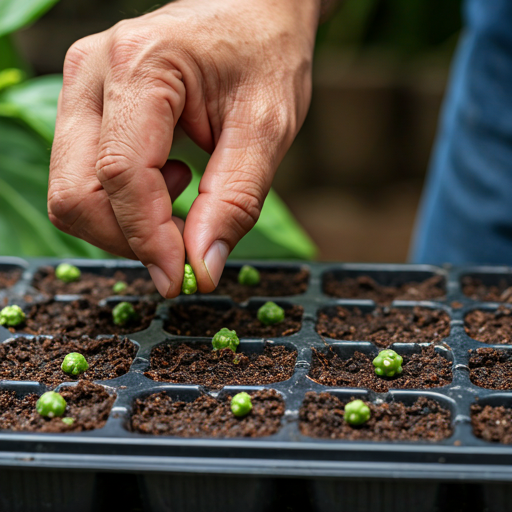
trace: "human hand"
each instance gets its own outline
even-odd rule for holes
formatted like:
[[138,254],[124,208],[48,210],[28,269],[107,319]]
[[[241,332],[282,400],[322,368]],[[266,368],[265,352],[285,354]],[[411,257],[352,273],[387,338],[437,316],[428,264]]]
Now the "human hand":
[[[305,118],[311,96],[311,64],[320,0],[179,0],[141,17],[120,22],[107,31],[78,40],[68,51],[64,66],[64,83],[59,102],[55,137],[51,157],[48,203],[49,218],[58,228],[114,254],[139,260],[148,268],[161,295],[172,298],[180,293],[186,252],[202,293],[212,291],[217,285],[229,253],[256,222],[277,167]],[[190,183],[190,171],[184,163],[167,161],[177,121],[194,142],[212,154],[199,187],[199,194],[188,214],[186,224],[171,215],[173,201]]]

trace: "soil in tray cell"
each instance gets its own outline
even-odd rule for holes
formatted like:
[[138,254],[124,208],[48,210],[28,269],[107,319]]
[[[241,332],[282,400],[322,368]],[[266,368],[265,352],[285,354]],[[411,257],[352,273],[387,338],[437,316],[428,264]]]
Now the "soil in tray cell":
[[35,394],[30,394],[22,398],[17,398],[14,391],[0,391],[0,430],[51,432],[55,433],[78,432],[97,429],[104,426],[116,397],[109,395],[102,386],[89,382],[81,381],[75,386],[61,388],[59,392],[68,403],[63,417],[69,417],[75,420],[72,425],[68,425],[62,421],[62,417],[46,418],[39,415],[36,410],[36,403],[39,397]]
[[65,334],[73,337],[84,335],[94,337],[101,334],[115,334],[122,335],[137,332],[148,328],[154,316],[157,303],[141,301],[133,303],[136,312],[137,318],[123,326],[114,325],[112,318],[112,311],[114,304],[99,306],[84,299],[69,302],[51,301],[32,305],[26,312],[27,317],[25,323],[16,328],[10,328],[11,332],[19,332],[36,335],[43,334]]
[[140,433],[158,435],[165,435],[185,437],[259,437],[273,435],[279,430],[285,409],[283,398],[274,390],[266,389],[250,393],[253,407],[250,413],[243,417],[235,417],[232,413],[230,407],[231,395],[219,400],[207,395],[202,395],[192,402],[173,401],[168,395],[163,392],[151,395],[142,399],[135,399],[131,421],[131,429]]
[[13,269],[6,271],[0,271],[0,290],[13,286],[20,278],[22,273],[21,269]]
[[335,297],[349,299],[365,299],[375,301],[377,304],[388,305],[394,300],[430,300],[439,299],[445,296],[444,279],[442,276],[433,276],[421,282],[410,282],[397,286],[387,286],[379,284],[369,276],[348,277],[341,279],[336,278],[334,273],[329,272],[325,274],[323,281],[323,289],[325,294]]
[[345,402],[327,392],[320,393],[308,392],[299,412],[299,427],[302,434],[311,437],[335,439],[383,441],[439,441],[452,435],[450,411],[440,406],[436,401],[421,397],[416,400],[412,405],[408,406],[400,402],[377,404],[366,402],[370,409],[371,413],[370,419],[364,424],[359,426],[350,426],[343,418]]
[[508,351],[496,350],[489,347],[485,347],[469,351],[470,355],[469,363],[471,383],[484,388],[500,390],[505,390],[512,389],[512,353]]
[[357,351],[348,359],[341,358],[331,347],[320,351],[313,348],[312,362],[309,377],[313,380],[323,385],[337,387],[346,387],[365,388],[380,392],[386,392],[390,389],[426,389],[448,385],[452,380],[452,363],[436,352],[434,346],[430,345],[426,347],[421,347],[421,352],[409,355],[403,354],[402,374],[391,378],[380,377],[375,374],[375,369],[372,363],[373,357]]
[[306,268],[298,271],[285,269],[275,270],[271,270],[259,269],[260,277],[260,283],[255,286],[242,285],[238,283],[239,268],[226,268],[224,271],[218,286],[213,294],[230,296],[235,302],[242,302],[252,297],[280,297],[302,294],[307,290],[309,277],[309,272]]
[[257,310],[234,307],[226,310],[219,309],[212,306],[193,304],[176,304],[169,309],[169,318],[164,325],[164,329],[171,334],[183,336],[195,336],[212,337],[223,327],[236,331],[238,337],[259,337],[270,338],[290,335],[299,331],[301,327],[303,308],[296,305],[285,309],[285,318],[281,323],[267,326],[261,323],[257,318]]
[[439,343],[445,338],[449,336],[450,330],[450,317],[443,311],[417,307],[411,310],[399,309],[377,308],[369,313],[364,313],[358,308],[350,310],[341,306],[319,313],[316,329],[319,334],[333,339],[353,341],[370,341],[381,347],[387,347],[393,343]]
[[474,435],[487,441],[498,442],[505,444],[512,444],[512,409],[502,406],[495,407],[488,405],[483,406],[478,404],[473,404],[471,407],[471,421]]
[[512,287],[509,280],[501,279],[497,285],[486,285],[478,278],[470,276],[464,276],[461,281],[463,294],[475,300],[497,302],[512,302]]
[[472,338],[483,343],[494,344],[512,344],[512,309],[501,306],[495,311],[488,311],[476,310],[472,311],[466,315],[464,326],[466,333]]
[[39,269],[35,275],[32,283],[34,287],[40,291],[49,295],[84,295],[89,298],[98,300],[106,297],[115,295],[112,289],[115,283],[122,281],[128,285],[127,289],[121,295],[145,295],[158,293],[147,270],[141,269],[139,273],[142,277],[131,278],[124,272],[120,270],[116,271],[111,277],[103,276],[88,272],[82,272],[80,279],[70,283],[66,283],[56,278],[54,267],[49,266]]
[[[136,346],[126,338],[122,339],[117,337],[106,339],[97,340],[86,337],[74,339],[58,335],[53,339],[41,337],[29,339],[21,337],[7,343],[0,344],[0,380],[33,381],[41,382],[52,388],[63,382],[78,380],[92,381],[113,379],[128,372],[137,350]],[[65,356],[72,352],[78,352],[85,357],[89,365],[89,369],[78,377],[71,376],[61,371],[61,365]]]
[[154,348],[151,354],[150,363],[150,370],[144,374],[149,378],[156,381],[205,385],[208,389],[219,389],[227,385],[261,385],[284,381],[288,379],[293,375],[297,352],[283,346],[266,344],[263,353],[245,354],[241,352],[235,353],[229,348],[214,352],[211,345],[205,344],[196,344],[192,345],[182,344],[163,344]]

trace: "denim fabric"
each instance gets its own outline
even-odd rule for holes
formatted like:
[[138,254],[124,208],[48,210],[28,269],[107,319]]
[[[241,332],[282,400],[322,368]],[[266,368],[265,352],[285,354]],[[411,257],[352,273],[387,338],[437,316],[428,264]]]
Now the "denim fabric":
[[439,264],[444,262],[463,263],[512,264],[512,0],[469,0],[465,6],[466,29],[461,39],[452,69],[450,84],[444,106],[430,169],[421,204],[410,259],[415,262]]

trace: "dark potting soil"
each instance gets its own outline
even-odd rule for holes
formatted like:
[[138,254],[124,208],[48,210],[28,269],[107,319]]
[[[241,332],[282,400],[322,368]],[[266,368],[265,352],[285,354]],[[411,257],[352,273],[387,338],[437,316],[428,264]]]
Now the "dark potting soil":
[[372,300],[381,305],[388,305],[394,300],[430,300],[442,298],[445,294],[445,282],[442,276],[433,276],[421,282],[411,282],[396,286],[386,286],[378,284],[374,279],[368,276],[359,276],[354,278],[348,277],[341,279],[336,278],[333,273],[326,273],[323,282],[323,291],[328,295],[341,298],[363,299]]
[[18,269],[12,269],[14,270],[2,271],[0,273],[0,290],[13,286],[21,277],[22,271]]
[[289,296],[301,294],[307,290],[309,277],[309,272],[306,268],[299,271],[283,269],[279,270],[268,270],[260,269],[260,283],[255,286],[242,285],[238,283],[238,279],[239,269],[231,268],[226,268],[224,271],[218,286],[212,294],[229,296],[236,302],[242,302],[252,297],[266,297]]
[[196,344],[192,345],[182,344],[163,344],[153,348],[150,359],[150,370],[144,374],[149,378],[156,381],[205,385],[208,389],[219,389],[227,385],[261,385],[284,381],[288,379],[293,375],[297,352],[286,347],[267,344],[261,354],[245,354],[241,352],[234,353],[231,349],[225,349],[213,352],[211,344]]
[[198,336],[211,337],[224,327],[236,331],[238,337],[262,337],[269,338],[290,335],[299,331],[301,326],[303,307],[295,305],[285,310],[285,320],[278,324],[267,326],[261,323],[257,318],[257,310],[252,310],[236,307],[224,310],[210,306],[195,304],[175,304],[169,310],[169,318],[164,324],[164,329],[171,334],[185,336]]
[[489,405],[483,406],[474,403],[471,407],[471,421],[474,435],[487,441],[494,442],[499,442],[505,444],[512,444],[512,409],[501,406],[494,407]]
[[420,396],[413,405],[407,406],[400,402],[377,404],[365,402],[369,407],[371,412],[371,417],[365,424],[358,426],[352,426],[344,421],[343,414],[345,402],[327,392],[317,393],[308,391],[299,413],[299,427],[302,434],[311,437],[337,439],[383,441],[439,441],[448,437],[452,434],[450,419],[451,415],[449,411],[443,408],[435,401]]
[[484,388],[502,390],[512,389],[512,355],[507,351],[501,351],[493,349],[489,347],[484,347],[469,351],[470,357],[469,361],[470,375],[470,379],[473,384]]
[[512,343],[512,309],[501,306],[495,311],[489,311],[475,310],[466,315],[464,325],[466,333],[472,338],[483,343],[494,344],[508,344]]
[[[88,337],[73,339],[64,336],[58,335],[52,339],[41,337],[30,339],[19,337],[7,343],[0,344],[0,380],[35,381],[41,382],[52,388],[63,382],[81,380],[91,381],[112,379],[120,376],[128,372],[137,351],[136,346],[126,338],[122,339],[116,337],[108,339],[95,340]],[[90,368],[78,377],[71,376],[61,371],[61,365],[64,358],[69,352],[79,352],[86,358]]]
[[319,313],[316,328],[318,333],[329,338],[340,340],[355,341],[370,341],[381,347],[387,347],[393,343],[439,343],[450,334],[450,318],[444,311],[425,308],[416,307],[411,310],[399,309],[377,308],[372,312],[364,313],[358,308],[350,310],[341,306]]
[[358,351],[354,352],[353,356],[347,359],[341,358],[331,346],[321,351],[313,349],[311,366],[309,377],[320,384],[328,386],[366,388],[378,392],[386,392],[390,389],[426,389],[448,385],[452,380],[452,363],[436,352],[434,346],[430,345],[426,347],[421,347],[421,352],[409,355],[401,354],[403,358],[402,371],[400,375],[390,378],[380,377],[375,374],[374,367],[372,363],[374,356],[370,357]]
[[139,317],[123,326],[114,325],[112,318],[112,311],[114,304],[100,306],[83,299],[69,302],[51,301],[35,304],[29,307],[26,312],[27,317],[25,323],[14,328],[8,328],[12,332],[19,332],[36,335],[43,334],[64,334],[75,337],[85,335],[93,337],[102,334],[113,334],[122,335],[139,331],[148,328],[154,316],[157,304],[153,302],[142,301],[133,303],[135,310]]
[[76,421],[71,425],[64,424],[61,417],[51,418],[44,418],[37,413],[35,407],[39,396],[35,394],[30,394],[18,399],[14,391],[0,391],[0,429],[19,431],[33,431],[59,433],[76,432],[97,429],[104,426],[115,400],[115,395],[109,395],[102,386],[89,382],[81,381],[75,386],[63,387],[59,392],[68,403],[63,417],[71,417]]
[[230,407],[231,395],[219,400],[207,395],[202,395],[192,402],[173,401],[168,395],[163,392],[151,395],[142,399],[135,399],[131,424],[132,430],[145,434],[178,436],[183,437],[259,437],[273,435],[279,430],[285,407],[283,399],[275,390],[266,389],[250,393],[253,407],[250,413],[243,417],[235,417],[232,413]]
[[497,302],[512,302],[512,287],[509,281],[502,279],[498,285],[485,285],[480,279],[470,276],[464,276],[461,280],[462,290],[465,295],[475,300]]
[[117,281],[124,281],[129,286],[121,295],[145,295],[158,293],[148,272],[143,269],[141,271],[148,275],[146,277],[130,278],[127,274],[120,270],[116,271],[112,277],[103,276],[87,272],[83,272],[79,280],[71,283],[66,283],[56,278],[54,267],[49,266],[40,268],[36,273],[32,283],[34,287],[40,291],[49,295],[63,294],[82,295],[86,296],[91,299],[99,300],[106,297],[116,295],[111,289]]

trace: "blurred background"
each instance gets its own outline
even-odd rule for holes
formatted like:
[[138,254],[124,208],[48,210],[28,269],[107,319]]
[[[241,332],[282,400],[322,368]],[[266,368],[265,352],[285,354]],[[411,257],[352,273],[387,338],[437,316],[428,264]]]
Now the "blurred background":
[[[295,217],[296,223],[276,197],[272,198],[258,231],[246,240],[237,257],[314,257],[323,260],[391,262],[405,261],[421,190],[426,171],[450,64],[460,29],[460,0],[346,0],[332,18],[319,28],[314,69],[314,86],[311,106],[306,122],[278,171],[273,187]],[[108,28],[121,19],[136,16],[159,7],[149,0],[61,0],[37,21],[11,34],[9,43],[17,54],[15,67],[24,68],[29,77],[60,73],[67,48],[77,39]],[[175,156],[186,158],[200,173],[208,157],[184,139],[172,149]],[[0,224],[0,254],[46,254],[49,250],[36,250],[11,243],[13,234]],[[267,239],[273,224],[281,223],[289,241],[285,248],[271,243],[260,254],[261,238]],[[79,254],[98,256],[93,250],[86,250],[57,235],[64,245],[55,255]],[[10,119],[15,123],[27,124],[27,119]],[[7,176],[0,159],[0,177]],[[193,200],[193,192],[184,202]],[[310,238],[301,231],[300,224]]]

